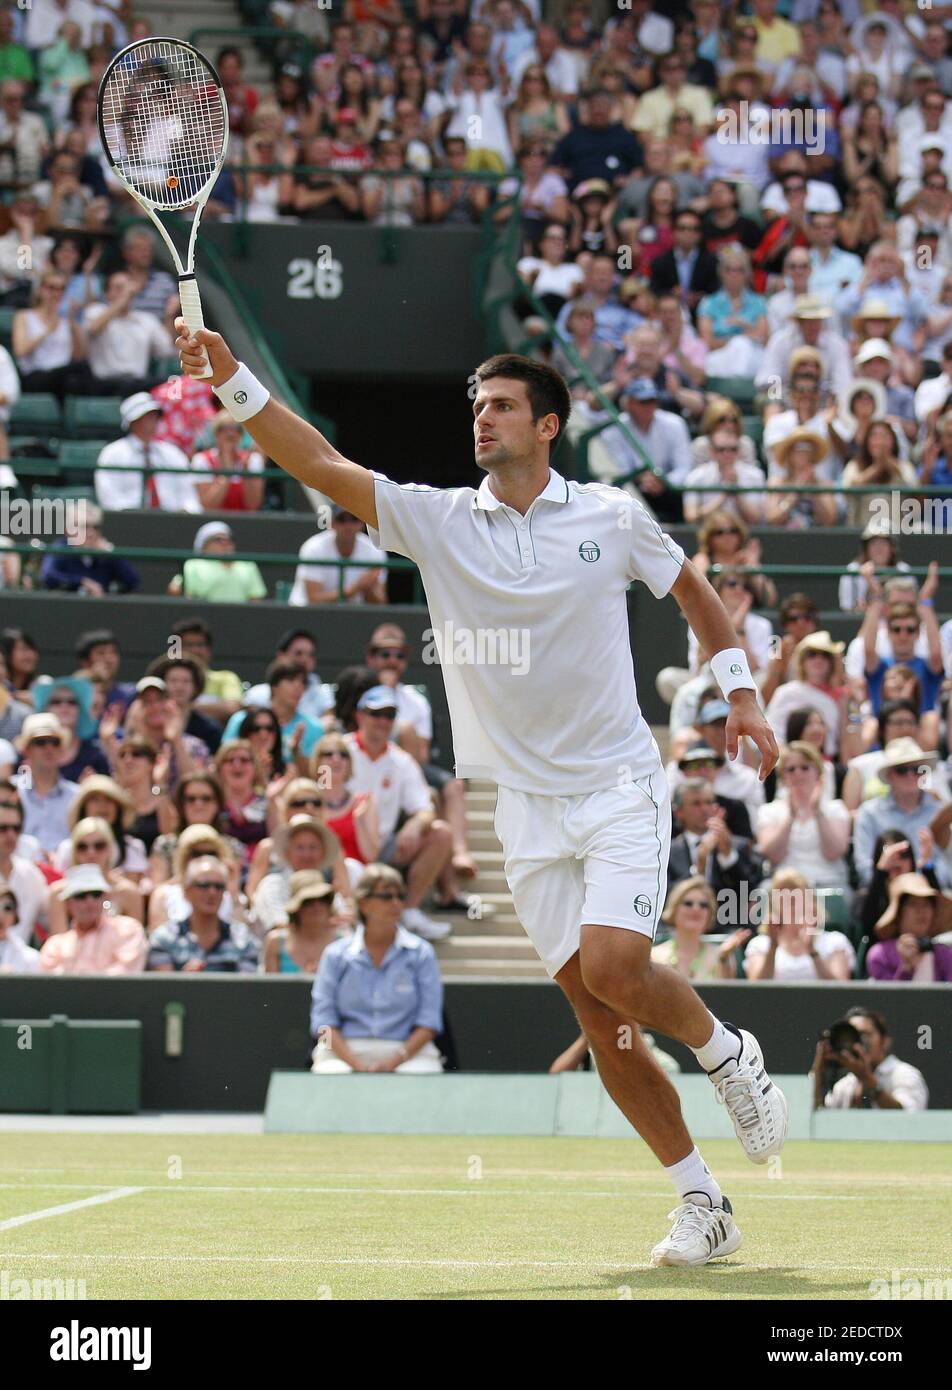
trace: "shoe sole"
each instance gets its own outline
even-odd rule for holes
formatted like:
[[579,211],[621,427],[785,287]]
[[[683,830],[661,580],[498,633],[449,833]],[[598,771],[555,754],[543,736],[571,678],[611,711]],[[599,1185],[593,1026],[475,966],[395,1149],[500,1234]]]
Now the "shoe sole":
[[731,1236],[714,1251],[703,1259],[693,1260],[680,1256],[675,1252],[667,1252],[657,1258],[652,1253],[651,1268],[666,1267],[697,1267],[734,1253],[738,1250],[742,1242],[742,1236],[740,1230],[736,1228]]
[[[753,1164],[762,1166],[780,1154],[786,1141],[788,1126],[789,1107],[785,1095],[775,1083],[771,1082],[774,1093],[781,1103],[783,1114],[783,1122],[778,1141],[768,1149],[760,1153],[752,1154],[743,1146],[743,1141],[739,1140],[746,1155]],[[756,1038],[745,1030],[740,1030],[745,1044],[745,1051],[749,1045],[759,1058],[759,1066],[766,1072],[762,1051]]]

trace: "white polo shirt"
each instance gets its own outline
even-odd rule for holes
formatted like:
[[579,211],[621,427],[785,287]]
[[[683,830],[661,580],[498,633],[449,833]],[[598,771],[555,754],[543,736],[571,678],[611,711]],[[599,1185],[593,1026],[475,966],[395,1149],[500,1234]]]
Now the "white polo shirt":
[[543,795],[573,796],[615,786],[660,768],[660,753],[638,706],[630,644],[626,591],[632,580],[641,579],[658,599],[666,595],[681,571],[685,552],[657,526],[640,501],[606,484],[569,482],[550,469],[549,483],[523,516],[494,497],[486,477],[478,489],[399,485],[375,472],[378,530],[370,534],[383,548],[414,559],[420,570],[443,672],[459,777],[490,777],[506,787]]
[[[324,531],[310,537],[300,546],[299,557],[300,561],[335,560],[340,563],[336,566],[302,563],[297,566],[294,583],[287,602],[294,606],[307,606],[309,602],[307,596],[306,581],[317,582],[327,587],[339,585],[341,568],[344,572],[344,587],[365,576],[367,570],[359,565],[347,565],[347,559],[358,561],[382,561],[386,558],[363,533],[356,535],[354,553],[349,557],[342,556],[337,547],[337,537],[333,531]],[[358,596],[346,602],[364,603],[363,595]]]
[[381,841],[384,845],[396,829],[401,813],[410,816],[432,808],[432,797],[420,766],[413,757],[391,742],[379,757],[372,759],[362,746],[358,735],[352,734],[347,736],[352,762],[352,775],[349,787],[356,793],[371,792],[376,800]]

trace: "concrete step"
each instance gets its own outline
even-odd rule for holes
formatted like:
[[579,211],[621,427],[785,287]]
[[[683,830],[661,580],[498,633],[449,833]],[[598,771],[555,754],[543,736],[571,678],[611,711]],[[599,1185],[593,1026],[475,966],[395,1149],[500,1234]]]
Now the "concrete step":
[[491,960],[471,960],[464,962],[453,962],[452,971],[447,971],[443,974],[444,982],[448,982],[476,978],[492,978],[504,981],[510,979],[548,979],[544,966],[538,958],[534,961],[495,958]]
[[471,958],[477,960],[496,958],[504,959],[539,959],[532,945],[525,935],[508,937],[496,934],[484,936],[469,935],[451,938],[435,945],[437,957],[442,961],[454,961]]

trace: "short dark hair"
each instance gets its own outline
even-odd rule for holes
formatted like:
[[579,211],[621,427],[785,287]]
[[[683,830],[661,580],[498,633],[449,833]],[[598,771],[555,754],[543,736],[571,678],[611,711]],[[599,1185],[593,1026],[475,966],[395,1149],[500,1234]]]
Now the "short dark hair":
[[865,1018],[873,1024],[882,1039],[890,1036],[888,1026],[884,1016],[881,1012],[863,1005],[856,1005],[847,1010],[845,1017],[846,1021],[856,1017]]
[[284,632],[279,638],[276,645],[276,651],[285,652],[298,638],[304,638],[311,642],[317,651],[317,639],[311,631],[302,627],[295,627]]
[[703,227],[703,219],[700,213],[696,210],[689,207],[685,207],[675,211],[673,221],[675,225],[686,217],[693,219],[699,228]]
[[882,704],[878,717],[878,732],[880,747],[885,749],[885,731],[888,720],[897,712],[906,711],[911,712],[918,723],[919,717],[919,707],[910,699],[895,699],[886,701]]
[[306,681],[308,673],[306,669],[302,664],[284,659],[277,659],[268,666],[266,674],[266,682],[273,689],[276,685],[285,680],[302,679]]
[[172,635],[179,637],[192,634],[197,634],[204,638],[210,648],[213,644],[212,633],[206,622],[200,618],[186,619],[177,626]]
[[818,610],[816,601],[806,594],[800,591],[790,595],[781,603],[779,611],[779,620],[781,627],[787,622],[789,612],[802,608],[806,609],[814,618],[818,618]]
[[74,655],[79,662],[86,661],[96,647],[106,645],[114,646],[119,650],[119,643],[113,631],[104,628],[102,629],[88,630],[80,634],[74,646]]
[[225,46],[218,50],[215,61],[215,66],[218,67],[226,56],[234,57],[238,59],[240,67],[244,68],[244,58],[240,49],[234,46]]
[[550,459],[561,440],[572,408],[572,398],[565,380],[559,372],[548,365],[518,354],[504,353],[490,357],[477,367],[475,377],[480,384],[495,378],[508,378],[525,382],[533,423],[553,412],[558,420],[558,433],[549,446]]

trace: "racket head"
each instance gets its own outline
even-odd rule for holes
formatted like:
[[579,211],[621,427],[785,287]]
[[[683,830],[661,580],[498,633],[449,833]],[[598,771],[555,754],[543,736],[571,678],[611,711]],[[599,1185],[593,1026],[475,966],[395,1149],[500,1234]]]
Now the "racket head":
[[98,122],[103,149],[119,181],[145,206],[156,211],[181,211],[205,200],[217,179],[227,151],[229,127],[228,110],[220,79],[212,64],[193,46],[177,39],[152,37],[134,42],[115,55],[103,75],[98,93]]

